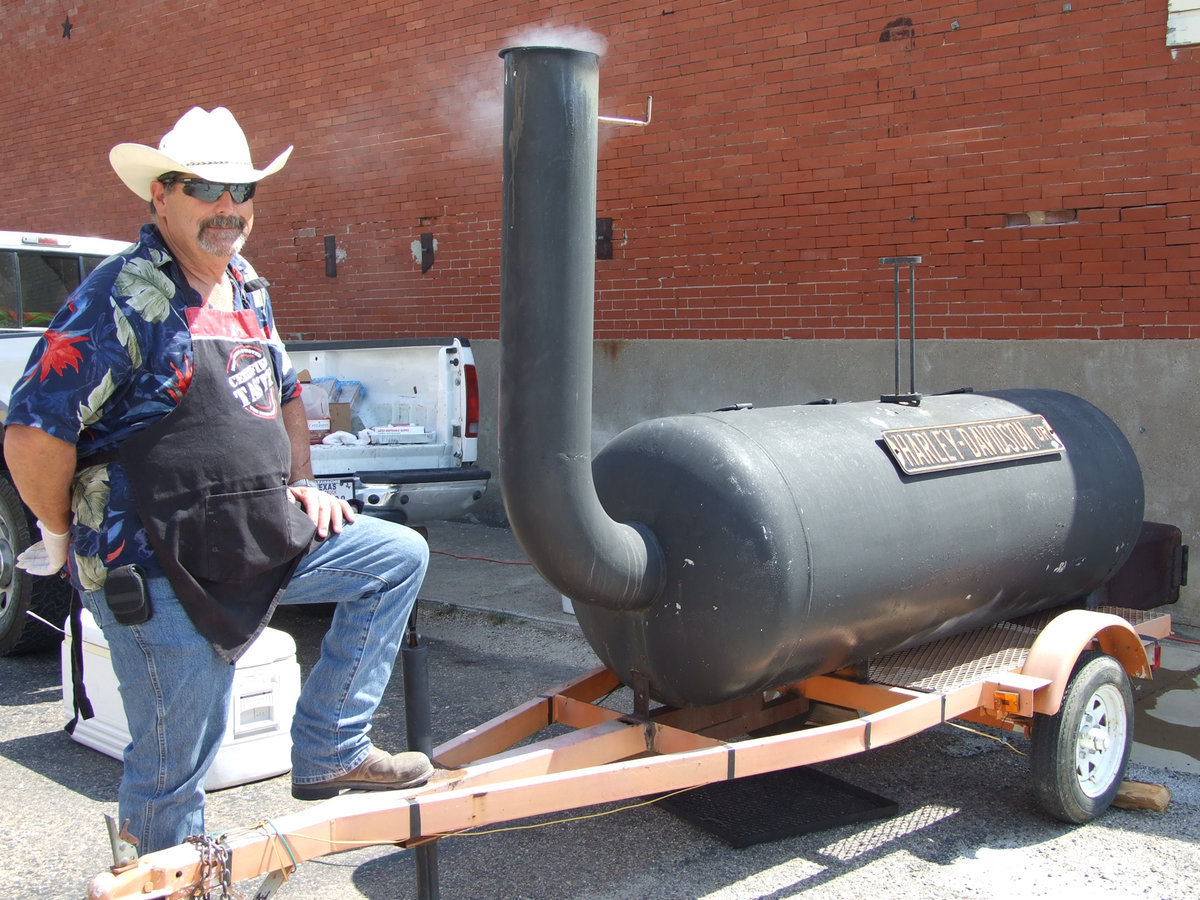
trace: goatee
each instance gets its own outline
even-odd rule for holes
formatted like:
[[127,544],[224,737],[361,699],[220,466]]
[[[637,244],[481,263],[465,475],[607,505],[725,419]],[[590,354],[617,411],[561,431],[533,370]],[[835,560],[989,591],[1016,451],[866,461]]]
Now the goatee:
[[[226,257],[239,252],[244,245],[248,236],[246,219],[240,216],[215,216],[201,222],[197,239],[201,249],[213,255]],[[217,236],[214,231],[224,232],[237,229],[238,235],[231,242],[227,236]]]

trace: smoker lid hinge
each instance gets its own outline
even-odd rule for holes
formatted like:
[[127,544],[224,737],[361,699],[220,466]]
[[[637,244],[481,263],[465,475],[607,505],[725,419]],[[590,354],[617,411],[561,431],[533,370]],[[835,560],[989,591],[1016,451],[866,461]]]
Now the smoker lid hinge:
[[880,402],[911,406],[920,406],[922,398],[922,394],[912,393],[907,394],[889,394],[881,395]]

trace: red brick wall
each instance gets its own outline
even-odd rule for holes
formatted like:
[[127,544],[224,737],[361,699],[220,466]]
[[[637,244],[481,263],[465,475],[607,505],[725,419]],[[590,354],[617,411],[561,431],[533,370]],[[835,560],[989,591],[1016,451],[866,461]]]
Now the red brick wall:
[[[0,89],[5,155],[0,180],[0,228],[132,236],[146,211],[107,168],[107,148],[124,139],[154,144],[188,105],[228,105],[240,119],[260,162],[294,142],[293,161],[263,186],[249,256],[273,285],[282,331],[307,337],[456,334],[494,339],[498,329],[501,50],[536,25],[590,32],[608,43],[601,65],[601,113],[636,118],[654,95],[650,127],[601,125],[598,214],[614,219],[614,259],[597,263],[597,336],[607,338],[878,338],[892,335],[892,273],[878,258],[918,254],[918,336],[926,338],[1187,338],[1200,336],[1199,262],[1193,220],[1200,198],[1195,137],[1199,50],[1167,50],[1165,0],[874,4],[865,2],[634,2],[335,4],[271,0],[232,5],[161,0],[134,4],[80,4],[70,8],[71,36],[63,37],[64,11],[35,3],[4,10],[0,39],[7,72]],[[436,263],[423,275],[410,247],[426,231],[438,239]],[[336,279],[325,277],[324,236],[334,235],[343,254]]]

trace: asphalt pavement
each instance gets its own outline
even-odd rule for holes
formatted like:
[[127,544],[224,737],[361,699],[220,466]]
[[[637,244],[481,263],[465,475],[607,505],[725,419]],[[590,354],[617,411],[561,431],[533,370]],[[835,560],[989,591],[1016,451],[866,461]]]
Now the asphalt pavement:
[[[989,736],[944,725],[888,747],[822,765],[820,770],[896,802],[897,815],[737,849],[655,804],[620,803],[577,810],[438,842],[440,896],[476,900],[682,898],[1006,898],[1010,897],[1191,898],[1200,895],[1200,645],[1194,632],[1179,628],[1179,639],[1164,643],[1164,667],[1153,682],[1136,684],[1136,745],[1128,778],[1166,785],[1173,795],[1166,812],[1112,809],[1090,825],[1073,827],[1051,820],[1035,807],[1028,771],[1028,741],[1018,737],[1003,745]],[[420,597],[419,628],[430,650],[434,742],[443,742],[597,665],[562,599],[529,567],[509,531],[477,524],[440,523],[430,528],[431,567]],[[115,812],[120,763],[73,741],[65,732],[57,654],[0,659],[0,814],[6,851],[0,859],[0,896],[16,898],[81,898],[90,878],[112,862],[102,814]],[[417,897],[414,853],[385,844],[304,862],[275,896],[285,900]],[[207,829],[216,834],[299,811],[285,775],[210,793]],[[287,609],[272,624],[294,636],[302,670],[312,664],[326,620],[321,610]],[[398,672],[376,717],[374,739],[384,748],[400,748],[405,740],[402,683]],[[255,881],[234,886],[241,896],[254,896]]]

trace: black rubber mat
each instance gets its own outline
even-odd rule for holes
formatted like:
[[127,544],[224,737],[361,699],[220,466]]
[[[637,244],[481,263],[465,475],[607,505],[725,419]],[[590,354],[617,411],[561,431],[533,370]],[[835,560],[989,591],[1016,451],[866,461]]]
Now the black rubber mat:
[[658,805],[737,848],[815,832],[842,825],[888,818],[897,814],[898,803],[808,767],[795,768],[708,785],[661,799]]

